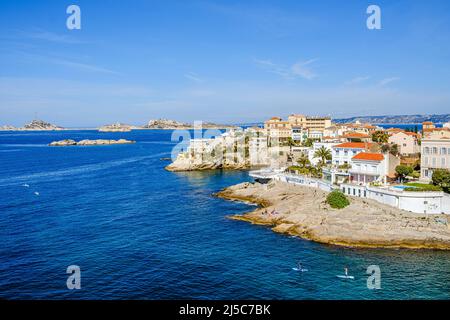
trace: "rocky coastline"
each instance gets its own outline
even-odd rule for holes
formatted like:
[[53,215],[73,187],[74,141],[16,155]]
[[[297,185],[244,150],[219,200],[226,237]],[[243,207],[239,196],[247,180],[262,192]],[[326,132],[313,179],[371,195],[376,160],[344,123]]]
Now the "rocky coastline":
[[77,141],[70,139],[67,139],[63,140],[50,142],[49,146],[57,146],[55,147],[62,146],[91,146],[108,145],[127,144],[131,144],[136,142],[134,141],[124,139],[114,140],[99,139],[95,140],[82,140],[77,142]]
[[189,158],[183,157],[178,156],[176,160],[164,168],[168,171],[174,172],[191,171],[216,170],[216,169],[233,170],[245,170],[250,169],[250,164],[246,162],[230,162],[215,160],[217,161],[211,160],[208,161],[204,159],[197,160],[193,160]]
[[378,248],[439,249],[444,250],[450,250],[450,217],[445,215],[412,213],[382,204],[372,200],[351,197],[349,206],[343,209],[333,209],[324,201],[328,193],[318,189],[292,185],[281,182],[270,182],[269,184],[249,183],[243,183],[229,187],[217,193],[216,196],[229,200],[243,201],[258,204],[259,208],[250,213],[234,215],[229,218],[271,227],[273,231],[325,244],[353,247]]

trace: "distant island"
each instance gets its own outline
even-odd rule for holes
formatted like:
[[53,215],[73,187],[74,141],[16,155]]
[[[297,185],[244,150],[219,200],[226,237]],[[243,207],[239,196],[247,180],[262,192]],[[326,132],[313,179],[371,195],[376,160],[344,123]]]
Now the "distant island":
[[103,126],[98,129],[99,132],[127,132],[131,131],[134,127],[133,126],[119,123],[114,123],[116,124],[107,125]]
[[[129,132],[132,130],[157,129],[164,130],[189,129],[194,129],[194,124],[180,122],[175,120],[161,119],[151,120],[145,125],[140,125],[142,126],[125,124],[118,122],[117,123],[104,125],[98,128],[98,132]],[[9,125],[0,126],[0,131],[49,131],[70,130],[41,120],[35,120],[21,127],[16,127]],[[234,128],[237,126],[231,125],[225,125],[206,122],[202,122],[201,125],[203,129],[223,129]],[[93,130],[96,128],[84,128],[78,130]]]
[[[179,122],[179,121],[164,119],[159,119],[155,120],[150,120],[147,125],[142,128],[145,129],[168,129],[172,130],[177,129],[193,129],[194,125],[192,124]],[[211,129],[220,129],[233,128],[236,126],[230,125],[224,125],[206,122],[202,122],[202,128]]]
[[0,127],[0,131],[55,131],[64,130],[64,128],[55,125],[41,120],[33,120],[31,123],[27,124],[22,127],[17,128],[13,126],[7,126],[9,125],[2,126]]
[[348,118],[334,119],[332,120],[336,123],[352,123],[358,121],[362,123],[381,124],[420,124],[429,121],[435,123],[445,123],[450,121],[450,114],[433,115],[421,115],[418,114],[414,115],[391,115],[369,116],[357,116]]

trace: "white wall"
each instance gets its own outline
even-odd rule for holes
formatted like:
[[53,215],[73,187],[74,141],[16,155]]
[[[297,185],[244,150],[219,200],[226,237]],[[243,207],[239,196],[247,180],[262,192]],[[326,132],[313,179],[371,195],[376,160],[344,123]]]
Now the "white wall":
[[447,195],[442,192],[415,192],[395,191],[389,188],[366,187],[350,184],[342,184],[341,189],[346,194],[351,196],[364,197],[375,200],[381,203],[389,205],[397,208],[416,213],[438,214],[443,213],[450,214],[450,195]]

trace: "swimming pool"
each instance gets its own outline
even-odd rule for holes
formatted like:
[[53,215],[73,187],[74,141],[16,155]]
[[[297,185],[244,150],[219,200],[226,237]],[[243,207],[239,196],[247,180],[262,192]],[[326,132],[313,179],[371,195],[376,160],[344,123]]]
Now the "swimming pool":
[[402,190],[402,191],[407,188],[417,188],[413,186],[401,185],[396,185],[398,186],[394,186],[391,188]]

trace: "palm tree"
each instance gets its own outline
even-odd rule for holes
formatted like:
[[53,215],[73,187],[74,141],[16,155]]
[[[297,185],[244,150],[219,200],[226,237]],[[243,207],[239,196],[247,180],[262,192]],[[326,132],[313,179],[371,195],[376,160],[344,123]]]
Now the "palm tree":
[[316,150],[315,154],[314,152],[314,156],[315,158],[319,158],[321,159],[321,163],[325,165],[327,162],[327,160],[331,160],[332,159],[332,155],[330,150],[323,146]]
[[304,168],[310,164],[310,162],[308,156],[304,154],[303,154],[297,159],[297,163],[298,163],[300,167]]

